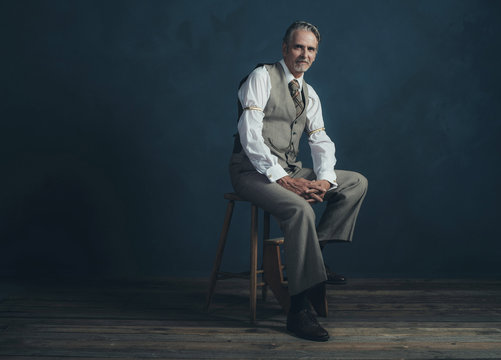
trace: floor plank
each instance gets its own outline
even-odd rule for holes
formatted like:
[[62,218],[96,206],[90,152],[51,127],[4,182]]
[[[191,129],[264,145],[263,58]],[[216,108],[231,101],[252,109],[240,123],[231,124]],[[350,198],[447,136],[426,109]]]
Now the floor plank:
[[286,359],[501,359],[501,281],[457,279],[433,280],[399,279],[351,279],[348,285],[328,287],[329,317],[318,319],[331,333],[331,340],[325,343],[316,343],[296,338],[285,331],[285,315],[270,293],[268,302],[258,301],[257,323],[249,322],[248,286],[245,280],[227,280],[218,282],[210,312],[203,311],[207,283],[205,279],[158,279],[154,280],[99,282],[47,282],[36,284],[0,281],[0,359],[56,359],[76,357],[80,359],[116,358],[121,359],[154,358],[179,359]]

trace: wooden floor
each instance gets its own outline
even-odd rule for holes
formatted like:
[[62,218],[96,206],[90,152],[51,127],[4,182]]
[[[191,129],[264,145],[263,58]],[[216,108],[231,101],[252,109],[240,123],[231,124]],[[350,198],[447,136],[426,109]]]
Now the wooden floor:
[[218,282],[212,308],[207,314],[203,310],[207,280],[188,279],[166,279],[130,282],[106,282],[24,284],[0,280],[0,359],[51,359],[73,357],[81,359],[110,358],[126,359],[153,358],[200,359],[204,358],[255,359],[501,359],[501,281],[457,280],[406,280],[352,279],[344,286],[329,286],[328,293],[330,312],[329,317],[319,319],[331,334],[331,340],[325,343],[316,343],[296,338],[285,332],[285,317],[272,295],[266,303],[258,301],[258,322],[254,325],[248,321],[248,293],[246,280],[227,280]]

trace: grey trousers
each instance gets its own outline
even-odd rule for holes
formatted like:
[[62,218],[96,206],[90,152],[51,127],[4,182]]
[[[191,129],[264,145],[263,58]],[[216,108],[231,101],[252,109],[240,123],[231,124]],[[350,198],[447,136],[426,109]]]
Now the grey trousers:
[[[315,214],[311,204],[297,194],[285,189],[276,183],[270,183],[266,177],[256,171],[242,170],[238,163],[230,162],[230,174],[233,187],[238,195],[267,211],[276,218],[284,235],[285,259],[289,291],[289,295],[295,295],[326,280],[326,273],[323,258],[320,247],[320,242],[341,241],[351,241],[358,213],[367,190],[367,180],[363,175],[350,171],[336,170],[338,184],[338,188],[327,192],[324,198],[327,202],[327,206],[316,228]],[[310,169],[305,168],[289,175],[298,178],[315,179],[315,173]]]

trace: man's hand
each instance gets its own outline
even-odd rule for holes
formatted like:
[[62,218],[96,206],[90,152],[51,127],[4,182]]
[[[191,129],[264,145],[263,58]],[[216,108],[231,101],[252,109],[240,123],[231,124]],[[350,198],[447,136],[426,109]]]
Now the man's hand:
[[286,176],[277,180],[277,183],[286,189],[291,191],[306,199],[309,203],[322,202],[323,198],[326,192],[331,186],[329,182],[325,180],[316,181],[312,181],[302,178],[293,178]]
[[292,178],[288,176],[285,176],[276,181],[277,183],[286,189],[291,191],[304,198],[309,199],[308,192],[310,189],[310,183],[312,182],[303,178]]
[[329,190],[331,186],[331,185],[328,181],[324,180],[320,180],[318,181],[313,181],[311,182],[311,186],[309,191],[310,199],[311,199],[315,200],[312,202],[323,202],[324,195],[326,194],[327,190]]

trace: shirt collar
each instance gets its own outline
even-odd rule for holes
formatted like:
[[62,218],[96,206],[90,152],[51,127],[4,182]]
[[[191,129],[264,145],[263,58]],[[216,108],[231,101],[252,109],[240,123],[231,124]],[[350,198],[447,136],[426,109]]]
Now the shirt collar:
[[303,75],[300,76],[302,77],[296,78],[295,78],[291,72],[289,70],[286,64],[285,63],[284,59],[281,59],[280,62],[283,68],[287,82],[288,83],[294,79],[298,80],[300,88],[299,87],[299,91],[302,91],[303,83]]

